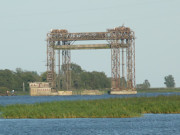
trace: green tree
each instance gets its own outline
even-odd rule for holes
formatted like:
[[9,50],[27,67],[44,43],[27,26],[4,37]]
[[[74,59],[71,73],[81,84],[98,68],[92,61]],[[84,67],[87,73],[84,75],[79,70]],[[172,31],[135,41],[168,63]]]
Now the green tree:
[[146,89],[150,88],[150,83],[147,79],[141,84],[137,84],[136,87],[138,89]]
[[0,87],[6,88],[10,90],[15,89],[13,90],[19,91],[23,90],[23,82],[25,85],[25,89],[28,90],[29,88],[29,84],[27,83],[31,82],[40,81],[40,76],[36,73],[38,72],[30,71],[24,71],[20,68],[17,68],[15,72],[7,69],[3,70],[0,70]]
[[[25,85],[25,89],[28,90],[29,90],[29,82],[32,82],[47,81],[46,79],[47,73],[45,72],[40,75],[33,71],[25,71],[20,68],[17,68],[16,71],[12,71],[7,69],[3,70],[0,70],[0,91],[10,90],[14,89],[16,91],[22,91],[23,89],[23,84]],[[104,72],[97,72],[95,71],[91,72],[87,72],[83,70],[82,69],[79,65],[72,63],[70,68],[71,72],[71,88],[74,89],[99,89],[110,88],[111,86],[111,79],[106,76]],[[65,89],[65,78],[63,69],[65,69],[65,65],[62,65],[60,74],[60,78],[56,81],[60,81],[60,84],[59,89]]]
[[75,73],[79,73],[83,72],[82,68],[78,65],[74,63],[71,63],[71,71]]
[[125,88],[127,88],[127,82],[125,78],[123,77],[121,77],[120,80],[120,87]]
[[42,82],[46,82],[47,80],[47,72],[43,72],[40,76],[40,79]]
[[15,84],[16,80],[14,77],[14,73],[11,71],[7,69],[3,70],[0,70],[0,87],[5,87],[11,89],[13,89]]
[[137,84],[136,87],[138,89],[143,89],[143,84]]
[[150,84],[148,80],[146,79],[143,84],[143,88],[147,88],[145,89],[150,88]]
[[175,86],[175,81],[173,76],[171,75],[167,75],[169,76],[165,76],[164,79],[165,80],[164,84],[165,84],[167,88],[174,88]]
[[25,85],[25,89],[28,90],[29,90],[29,82],[37,82],[38,81],[39,83],[40,79],[39,75],[35,72],[29,71],[25,71],[24,73],[23,71],[21,76],[22,80],[20,85],[21,87],[24,82]]
[[6,91],[10,91],[11,90],[5,87],[0,87],[0,96],[3,95],[7,95]]
[[[83,70],[82,69],[79,65],[72,63],[71,66],[71,89],[97,89],[110,88],[111,84],[110,79],[104,74],[106,73],[101,72],[97,72],[95,71],[91,72],[87,72]],[[64,82],[63,84],[64,77],[63,72],[64,74],[65,66],[67,65],[62,65],[61,78],[60,83],[61,81],[62,86],[59,88],[64,89]]]

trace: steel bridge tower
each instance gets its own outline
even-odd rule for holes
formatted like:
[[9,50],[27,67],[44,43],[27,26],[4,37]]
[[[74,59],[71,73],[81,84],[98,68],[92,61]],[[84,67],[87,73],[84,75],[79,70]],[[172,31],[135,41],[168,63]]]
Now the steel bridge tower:
[[[56,89],[56,88],[60,89],[60,79],[62,76],[64,81],[63,84],[63,88],[67,90],[71,90],[71,50],[78,49],[111,49],[111,74],[112,81],[111,90],[111,94],[132,94],[136,93],[135,68],[135,34],[131,29],[127,27],[121,26],[122,27],[117,27],[113,29],[109,29],[105,32],[92,32],[74,33],[70,33],[66,30],[62,29],[54,29],[50,31],[47,35],[47,80],[50,84],[52,88]],[[108,44],[93,44],[75,45],[71,44],[77,41],[87,41],[89,40],[106,40]],[[58,75],[56,75],[55,62],[55,50],[58,50]],[[62,53],[62,69],[60,63],[60,56]],[[62,52],[61,54],[60,49]]]

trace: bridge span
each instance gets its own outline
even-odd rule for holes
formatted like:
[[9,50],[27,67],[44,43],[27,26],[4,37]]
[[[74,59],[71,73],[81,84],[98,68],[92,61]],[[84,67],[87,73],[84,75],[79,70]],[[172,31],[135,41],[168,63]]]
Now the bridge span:
[[[74,50],[89,49],[111,49],[111,44],[82,44],[80,45],[60,45],[54,46],[54,49],[57,50]],[[123,48],[127,48],[128,46],[128,44],[117,44],[117,46]]]
[[[62,58],[62,65],[64,65],[65,70],[63,73],[65,77],[65,83],[64,83],[66,90],[70,90],[71,88],[71,50],[90,49],[111,49],[111,81],[112,79],[111,88],[111,94],[136,94],[135,67],[135,36],[134,32],[128,27],[121,26],[111,29],[107,29],[106,32],[87,32],[71,33],[64,29],[52,29],[47,35],[47,80],[52,88],[56,89],[60,89],[60,79],[58,79],[61,71],[60,58]],[[87,41],[89,40],[93,41],[98,40],[103,40],[107,41],[107,44],[73,44],[77,41]],[[56,61],[56,53],[56,49],[58,53],[58,75],[56,75],[55,63]]]

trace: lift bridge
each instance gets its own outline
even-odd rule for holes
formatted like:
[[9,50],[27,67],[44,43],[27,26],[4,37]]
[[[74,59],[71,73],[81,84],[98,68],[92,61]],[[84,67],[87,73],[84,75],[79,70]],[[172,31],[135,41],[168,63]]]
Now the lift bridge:
[[[57,89],[60,85],[60,81],[57,76],[59,76],[61,70],[60,62],[60,58],[62,58],[63,72],[66,90],[71,90],[71,50],[90,49],[111,49],[111,77],[112,81],[111,86],[111,93],[118,94],[118,92],[126,91],[124,92],[131,91],[132,93],[136,92],[135,71],[135,36],[134,32],[129,27],[122,26],[116,27],[112,29],[107,29],[106,32],[89,32],[71,33],[64,29],[52,29],[47,35],[47,80],[52,88]],[[103,40],[107,41],[107,44],[73,44],[77,41],[89,41],[92,40]],[[56,64],[56,51],[57,49],[58,75],[56,73],[56,68],[55,70]]]

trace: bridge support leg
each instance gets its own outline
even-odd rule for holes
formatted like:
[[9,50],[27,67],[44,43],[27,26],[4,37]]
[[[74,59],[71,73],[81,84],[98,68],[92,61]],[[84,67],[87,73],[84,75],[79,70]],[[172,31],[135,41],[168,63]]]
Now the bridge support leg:
[[[135,79],[135,44],[134,40],[111,40],[111,66],[112,72],[111,70],[112,76],[112,82],[111,94],[136,94],[137,92],[135,88],[136,87],[135,84],[136,84]],[[124,48],[118,46],[119,43],[124,44],[128,44],[128,47]]]
[[[62,64],[63,68],[62,71],[63,69],[64,80],[63,84],[64,84],[63,88],[67,90],[70,90],[71,86],[71,51],[69,50],[62,50]],[[70,43],[66,41],[67,42],[63,41],[62,43],[64,43],[61,45],[70,45]]]
[[111,51],[111,66],[112,72],[111,70],[112,78],[112,90],[119,90],[120,88],[120,49],[117,45],[117,42],[119,41],[115,41],[111,43],[111,48],[112,46]]
[[[62,85],[62,89],[70,90],[71,86],[71,51],[69,50],[63,50],[62,53],[62,72],[63,74],[60,73],[60,50],[58,53],[58,77],[56,77],[55,60],[55,51],[54,46],[56,45],[56,42],[52,41],[47,41],[47,82],[49,82],[51,88],[52,87],[55,91],[56,87],[56,82],[59,90],[60,88],[60,75],[63,75],[64,81]],[[70,45],[70,42],[64,41],[62,41],[62,44],[60,44],[60,42],[57,43],[59,45]]]
[[55,49],[54,51],[55,42],[51,41],[47,41],[47,82],[49,82],[51,88],[52,87],[54,90],[56,87],[56,80],[55,65]]

